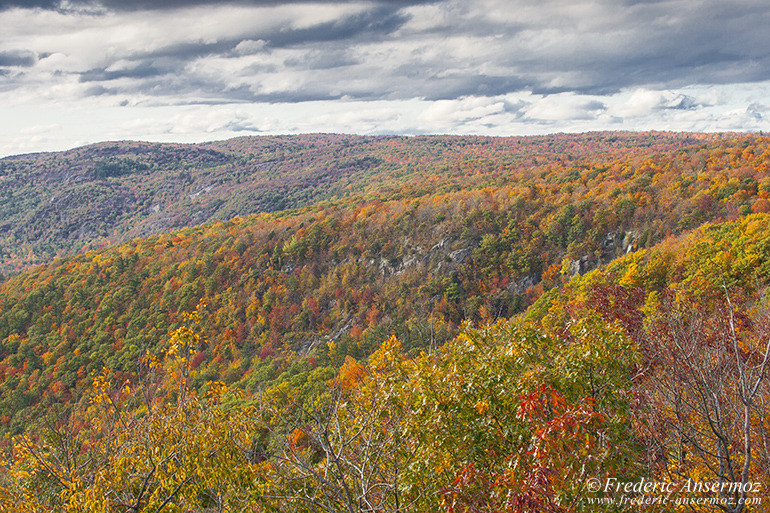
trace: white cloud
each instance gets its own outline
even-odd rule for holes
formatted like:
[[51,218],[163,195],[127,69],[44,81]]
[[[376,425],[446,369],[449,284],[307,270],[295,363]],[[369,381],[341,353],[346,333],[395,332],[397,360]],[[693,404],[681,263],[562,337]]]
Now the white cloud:
[[265,40],[254,40],[248,39],[242,41],[235,46],[234,51],[237,55],[249,55],[257,53],[264,51],[267,44]]
[[534,121],[543,122],[568,122],[578,120],[587,120],[596,119],[604,110],[603,103],[594,97],[588,97],[571,93],[564,93],[562,94],[552,95],[539,97],[530,107],[525,109],[526,117]]
[[429,126],[436,126],[448,128],[460,124],[487,119],[504,113],[506,107],[504,101],[500,98],[471,97],[454,100],[441,100],[430,103],[427,108],[418,115],[417,120]]
[[[373,134],[414,134],[437,133],[494,135],[498,136],[613,129],[634,130],[654,129],[720,131],[745,130],[770,130],[770,116],[766,102],[752,100],[752,93],[758,86],[770,94],[770,82],[755,85],[658,91],[622,91],[618,94],[601,97],[568,93],[553,95],[518,93],[492,97],[466,97],[453,100],[431,101],[417,100],[309,102],[299,103],[251,103],[177,106],[151,105],[148,100],[130,108],[114,105],[106,98],[98,104],[92,99],[77,99],[67,103],[41,102],[36,108],[0,105],[0,156],[42,150],[62,150],[80,144],[109,140],[131,139],[164,142],[199,142],[226,138],[247,134],[276,134],[318,132]],[[696,98],[700,106],[693,109],[661,108],[680,96]],[[709,105],[702,101],[703,97],[722,98]]]
[[649,115],[660,109],[661,105],[666,102],[666,94],[659,91],[653,91],[645,89],[636,89],[626,101],[612,109],[613,114],[622,117],[636,117]]

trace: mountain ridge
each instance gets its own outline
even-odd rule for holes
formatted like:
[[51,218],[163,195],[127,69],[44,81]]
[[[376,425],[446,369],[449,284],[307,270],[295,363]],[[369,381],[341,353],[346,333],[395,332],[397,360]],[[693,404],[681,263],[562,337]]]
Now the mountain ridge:
[[356,136],[333,134],[243,137],[219,142],[192,144],[168,144],[124,141],[99,143],[62,152],[12,156],[0,160],[0,272],[10,274],[55,257],[214,220],[225,220],[237,216],[305,207],[321,201],[374,198],[413,197],[438,191],[492,185],[528,170],[535,170],[561,160],[567,162],[598,158],[606,159],[628,151],[653,154],[732,137],[728,134],[625,133],[602,132],[598,133],[506,138],[459,136]]

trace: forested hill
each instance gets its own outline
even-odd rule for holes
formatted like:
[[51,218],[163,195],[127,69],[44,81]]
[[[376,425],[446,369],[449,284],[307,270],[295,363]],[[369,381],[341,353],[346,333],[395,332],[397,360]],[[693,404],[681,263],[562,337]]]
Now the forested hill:
[[[5,207],[6,243],[33,234],[25,249],[46,248],[5,262],[20,268],[57,250],[51,241],[103,243],[157,230],[161,232],[54,259],[11,277],[0,284],[0,505],[3,511],[375,511],[596,511],[587,498],[627,497],[614,490],[586,488],[590,480],[739,483],[745,491],[716,497],[742,506],[724,511],[749,512],[747,485],[770,486],[770,454],[767,447],[770,354],[770,139],[758,135],[600,134],[510,139],[439,137],[412,138],[328,136],[240,139],[207,145],[104,144],[60,154],[3,160]],[[168,199],[156,213],[124,209],[104,235],[54,239],[68,215],[106,205],[88,192],[115,199],[120,189],[139,197]],[[58,218],[34,214],[33,199],[50,195],[82,198]],[[168,227],[196,222],[195,215],[229,218],[167,231]],[[271,212],[230,217],[241,204]],[[174,152],[198,156],[195,166],[174,161]],[[269,197],[286,199],[286,204],[259,203]],[[677,488],[675,497],[703,497],[689,492]],[[39,224],[16,223],[26,214]],[[615,511],[640,511],[630,503]],[[238,178],[234,169],[254,169]]]
[[[756,136],[702,136],[705,142],[690,144],[695,136],[667,134],[595,134],[532,139],[310,137],[236,140],[218,145],[222,153],[242,145],[303,141],[318,154],[331,151],[317,141],[335,141],[341,153],[346,145],[382,162],[368,173],[358,170],[360,194],[294,211],[255,215],[201,225],[64,258],[14,277],[0,287],[0,361],[6,378],[0,387],[0,410],[7,413],[6,428],[17,432],[26,421],[14,413],[33,405],[57,389],[70,394],[83,386],[91,372],[105,366],[131,372],[143,351],[154,351],[201,298],[208,303],[201,329],[209,344],[198,349],[208,371],[199,378],[260,382],[259,367],[273,355],[296,351],[305,354],[332,341],[336,355],[366,356],[392,333],[398,334],[405,349],[434,347],[454,336],[461,321],[485,322],[513,315],[570,276],[709,221],[737,218],[751,212],[770,212],[770,178],[767,174],[770,139]],[[388,159],[401,155],[396,166],[411,173],[398,190],[398,177],[385,180]],[[124,177],[114,177],[98,183],[121,188]],[[522,156],[510,149],[518,144],[531,150]],[[135,152],[144,159],[159,158],[154,152]],[[326,169],[342,161],[325,157]],[[684,149],[663,151],[663,147],[685,145]],[[300,149],[296,161],[313,152]],[[208,155],[199,146],[184,149]],[[137,189],[150,182],[135,178]]]
[[[219,342],[214,350],[200,332],[211,320],[210,305],[202,302],[155,347],[137,357],[130,372],[106,365],[89,373],[78,368],[74,387],[58,380],[43,390],[44,400],[22,426],[26,435],[4,438],[0,445],[0,505],[9,512],[70,510],[96,512],[112,510],[163,511],[210,511],[212,503],[223,511],[310,512],[317,511],[517,511],[586,512],[597,511],[595,504],[620,503],[615,512],[670,511],[638,505],[627,488],[598,488],[590,483],[672,483],[662,500],[736,504],[731,513],[760,513],[770,479],[770,455],[766,447],[768,334],[767,288],[770,277],[770,215],[754,214],[734,222],[705,225],[688,234],[633,253],[548,291],[531,307],[524,319],[501,320],[481,328],[463,327],[458,336],[426,352],[405,351],[398,337],[385,338],[369,357],[352,358],[332,336],[303,357],[264,344],[260,355],[245,371],[239,362],[249,346]],[[85,345],[57,358],[46,350],[42,373],[32,356],[46,348],[16,339],[23,361],[6,358],[0,368],[23,401],[47,374],[66,372],[66,361],[93,349]],[[686,483],[722,482],[739,484],[742,491],[716,493]],[[108,353],[127,353],[127,347],[108,348]],[[3,424],[17,424],[6,414]]]
[[[581,169],[608,167],[619,161],[628,166],[650,158],[685,166],[690,173],[702,171],[710,148],[749,144],[750,136],[659,133],[609,133],[513,138],[461,137],[365,137],[341,135],[314,135],[240,138],[222,142],[189,145],[128,142],[102,143],[59,153],[24,155],[0,159],[0,272],[8,275],[64,255],[216,220],[228,220],[237,216],[305,207],[323,200],[336,201],[346,198],[391,200],[466,189],[514,184],[536,185],[536,177],[552,175],[571,181],[566,172],[579,173]],[[715,165],[731,167],[745,163],[718,161]]]

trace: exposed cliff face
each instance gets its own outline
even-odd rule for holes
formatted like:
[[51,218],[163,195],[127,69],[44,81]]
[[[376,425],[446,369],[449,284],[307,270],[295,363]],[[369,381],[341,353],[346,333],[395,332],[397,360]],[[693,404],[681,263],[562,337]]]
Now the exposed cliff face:
[[569,273],[570,276],[581,275],[591,271],[603,264],[605,264],[622,255],[630,253],[636,249],[639,236],[637,231],[618,231],[608,233],[600,243],[600,251],[596,254],[584,255],[579,258],[570,262]]

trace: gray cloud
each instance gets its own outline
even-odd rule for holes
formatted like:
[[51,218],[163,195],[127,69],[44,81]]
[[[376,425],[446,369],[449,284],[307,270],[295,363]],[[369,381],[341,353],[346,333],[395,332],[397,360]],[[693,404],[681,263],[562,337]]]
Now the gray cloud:
[[[468,131],[516,122],[555,126],[570,119],[579,130],[596,121],[621,124],[626,119],[698,119],[697,114],[721,101],[691,88],[770,81],[770,53],[765,42],[770,10],[766,0],[701,0],[541,0],[489,0],[307,1],[308,7],[292,1],[238,0],[225,2],[128,0],[50,2],[0,0],[0,16],[13,31],[0,35],[0,48],[28,48],[0,52],[0,91],[14,102],[16,97],[83,101],[112,106],[169,106],[270,104],[269,109],[286,104],[357,102],[436,102],[442,107],[429,112],[425,122],[437,122],[440,132],[460,127]],[[760,122],[768,117],[761,97],[753,96],[732,110],[738,122]],[[230,132],[255,131],[280,124],[280,114],[267,126],[252,119],[215,125]],[[353,120],[371,131],[382,130],[375,117]],[[427,129],[418,124],[409,127],[412,134]],[[6,10],[11,7],[38,8],[31,11]],[[305,126],[301,115],[290,126]]]
[[364,41],[370,41],[392,33],[403,25],[409,19],[399,9],[392,6],[382,6],[366,12],[330,22],[318,24],[308,28],[295,30],[281,29],[263,37],[271,47],[283,47],[304,44],[352,40],[359,44]]
[[[770,58],[764,36],[770,19],[770,6],[759,0],[689,2],[684,0],[574,1],[567,9],[562,1],[551,0],[536,4],[527,1],[501,0],[482,4],[451,0],[435,1],[379,0],[362,9],[343,11],[335,18],[312,23],[292,24],[285,18],[236,37],[223,26],[219,37],[172,41],[151,50],[124,48],[120,67],[106,59],[83,71],[76,71],[80,82],[99,85],[118,92],[165,96],[203,95],[206,101],[254,101],[291,102],[348,97],[362,99],[447,99],[465,96],[497,96],[526,90],[545,96],[567,92],[604,96],[632,87],[673,88],[696,84],[718,84],[770,80]],[[258,0],[222,3],[174,0],[158,2],[105,0],[98,5],[120,11],[208,6],[228,10],[228,5],[285,6],[293,2]],[[234,59],[263,54],[274,58],[246,63],[232,75],[204,74],[196,64],[209,59]],[[0,6],[75,8],[93,6],[95,2],[0,1]],[[13,55],[0,53],[0,66],[34,66],[34,53]],[[264,85],[268,79],[287,84],[281,89]],[[314,4],[344,5],[348,2],[321,1]],[[57,52],[57,48],[45,48],[38,51]],[[293,54],[284,56],[279,51],[292,50]]]
[[605,103],[595,100],[586,103],[582,105],[583,109],[590,111],[599,111],[604,110],[607,108]]
[[481,75],[473,75],[471,76],[458,76],[435,79],[435,88],[424,92],[423,97],[428,100],[436,100],[451,99],[464,96],[498,96],[516,91],[520,91],[528,87],[528,82],[518,77]]
[[[81,81],[110,80],[118,78],[140,78],[154,76],[167,72],[177,72],[181,66],[194,59],[215,55],[227,56],[231,54],[240,55],[265,51],[273,49],[327,43],[354,41],[358,44],[386,36],[400,27],[409,19],[396,8],[384,6],[329,22],[316,24],[306,28],[296,29],[285,26],[277,26],[270,30],[253,34],[253,38],[242,38],[234,39],[226,36],[215,42],[187,42],[170,45],[148,52],[134,52],[126,58],[137,63],[132,69],[115,72],[96,69],[89,70],[81,75]],[[343,61],[335,61],[334,54],[339,52],[332,48],[326,53],[315,50],[301,59],[296,58],[286,62],[287,67],[301,66],[305,63],[313,63],[313,68],[320,69],[356,64],[347,58]],[[245,42],[252,42],[252,51],[243,51]],[[254,47],[256,40],[260,42]]]
[[[219,2],[208,0],[166,0],[160,1],[150,0],[5,0],[0,0],[0,10],[15,8],[32,9],[37,8],[51,10],[65,11],[92,10],[97,9],[119,11],[160,10],[175,9],[198,6],[224,6],[229,5],[276,6],[299,3],[329,4],[335,4],[355,2],[356,0],[307,0],[227,0]],[[375,0],[376,3],[395,6],[416,5],[434,3],[441,0]]]
[[[111,85],[109,90],[135,94],[151,91],[153,95],[176,96],[196,94],[213,101],[218,97],[221,102],[239,101],[294,102],[336,99],[344,96],[374,98],[382,94],[382,86],[375,91],[331,91],[338,88],[339,79],[314,76],[336,69],[347,68],[341,72],[351,77],[362,75],[355,67],[361,62],[352,56],[347,47],[350,42],[360,44],[382,40],[409,20],[396,6],[373,6],[364,12],[341,17],[335,20],[297,29],[283,24],[239,38],[225,37],[213,42],[180,42],[149,51],[131,52],[122,59],[128,63],[115,70],[112,63],[80,72],[78,78],[81,83],[102,83],[120,80],[124,82],[121,86]],[[284,60],[281,66],[275,64],[249,65],[241,71],[255,75],[277,75],[293,70],[309,74],[306,80],[287,90],[276,92],[264,92],[257,88],[228,85],[227,77],[209,78],[187,72],[186,67],[195,60],[209,58],[230,58],[291,48],[300,49],[300,54]],[[104,88],[93,88],[86,89],[85,94],[104,95]],[[323,90],[322,84],[329,87]]]
[[747,107],[747,114],[753,118],[759,121],[764,118],[764,112],[768,109],[763,105],[753,103]]
[[0,9],[7,9],[16,7],[23,8],[30,8],[57,9],[60,5],[60,1],[56,0],[52,1],[48,0],[40,0],[18,1],[10,0],[12,1],[0,1]]
[[35,65],[38,59],[37,53],[27,50],[11,50],[9,51],[0,51],[0,67],[31,67]]
[[[746,1],[733,3],[709,1],[705,2],[634,2],[635,7],[616,19],[607,16],[606,25],[593,33],[578,34],[578,44],[571,50],[564,48],[558,54],[541,61],[540,72],[559,70],[566,72],[574,71],[584,79],[581,83],[554,88],[561,91],[572,90],[587,93],[605,94],[629,87],[648,85],[664,87],[680,87],[692,84],[720,84],[734,82],[750,82],[770,79],[770,55],[764,42],[767,24],[770,20],[770,6],[765,2]],[[590,36],[596,36],[603,44],[591,45]],[[546,85],[540,92],[551,92]],[[611,25],[619,21],[618,27]]]
[[164,75],[169,73],[174,67],[174,65],[166,66],[160,66],[151,61],[144,61],[131,68],[113,71],[102,69],[92,69],[81,74],[79,78],[80,82],[99,82],[110,81],[124,78],[143,79]]

